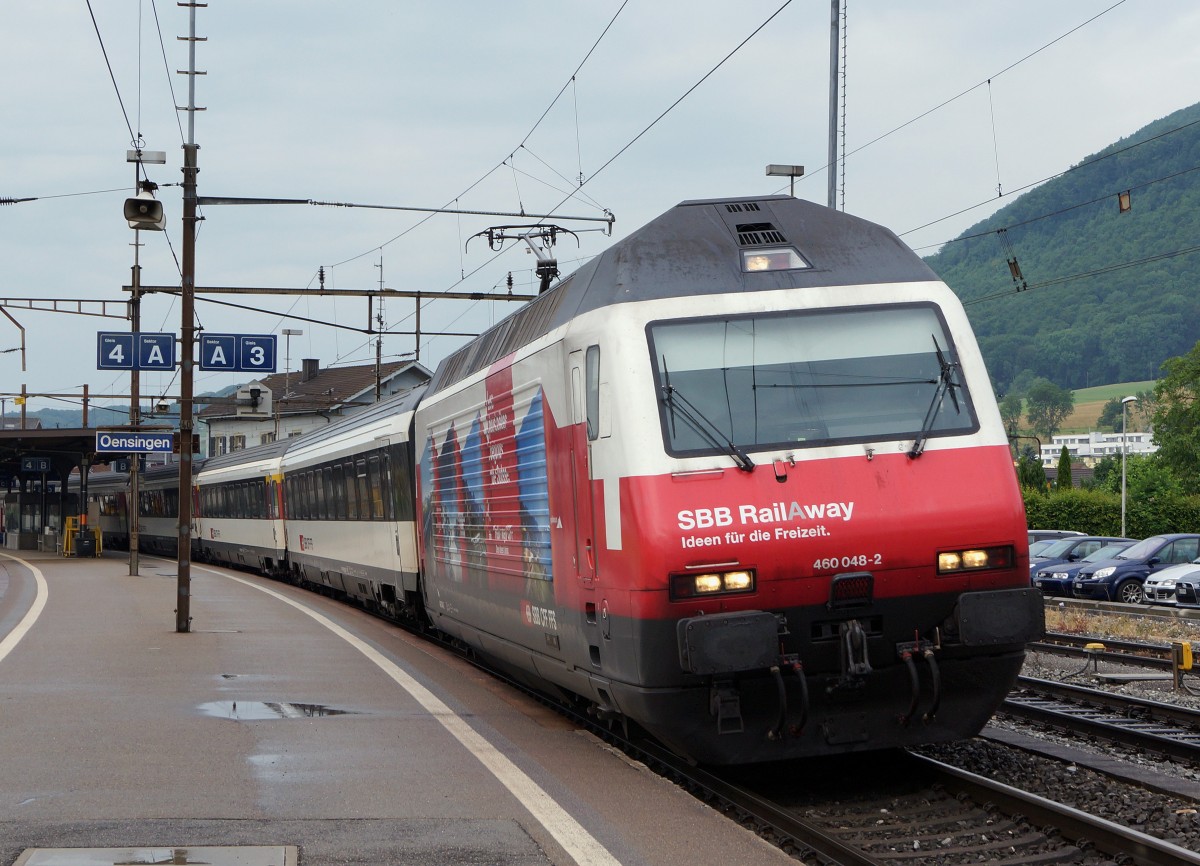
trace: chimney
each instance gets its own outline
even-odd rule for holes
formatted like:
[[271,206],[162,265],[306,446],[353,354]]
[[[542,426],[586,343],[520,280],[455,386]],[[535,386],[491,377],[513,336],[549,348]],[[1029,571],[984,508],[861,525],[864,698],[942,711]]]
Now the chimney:
[[317,377],[319,370],[319,359],[302,359],[302,375],[301,382],[306,382]]

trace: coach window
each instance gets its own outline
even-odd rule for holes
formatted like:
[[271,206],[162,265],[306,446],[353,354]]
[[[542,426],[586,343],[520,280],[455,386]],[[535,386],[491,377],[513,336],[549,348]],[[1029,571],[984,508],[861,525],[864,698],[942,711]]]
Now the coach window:
[[394,500],[388,493],[393,490],[390,447],[386,447],[380,451],[379,459],[379,465],[383,518],[388,521],[395,520]]
[[331,465],[323,465],[319,471],[319,488],[318,497],[320,505],[319,516],[322,520],[333,519],[335,510],[335,497],[332,483],[333,471]]
[[300,478],[300,489],[303,512],[304,519],[309,520],[314,519],[315,515],[312,508],[313,498],[312,494],[313,484],[312,471],[305,471]]
[[588,439],[593,441],[600,437],[600,389],[599,385],[600,377],[600,349],[598,345],[588,346],[586,354],[586,403]]
[[384,519],[388,516],[385,513],[383,486],[380,465],[380,459],[376,454],[368,459],[368,478],[372,508],[373,519]]
[[[328,468],[332,482],[331,490],[333,499],[329,517],[338,521],[345,521],[347,510],[346,467],[340,463],[336,463]],[[354,493],[354,488],[350,486],[350,493]]]
[[350,520],[357,520],[359,516],[359,504],[357,498],[357,481],[353,461],[348,461],[342,464],[345,482],[345,498],[347,509],[346,518]]
[[370,493],[367,474],[367,464],[365,458],[359,458],[356,462],[356,477],[358,492],[358,500],[361,520],[368,520],[372,519]]
[[393,445],[392,450],[392,471],[393,509],[394,519],[401,521],[409,521],[413,519],[414,509],[411,478],[412,474],[410,453],[407,446]]

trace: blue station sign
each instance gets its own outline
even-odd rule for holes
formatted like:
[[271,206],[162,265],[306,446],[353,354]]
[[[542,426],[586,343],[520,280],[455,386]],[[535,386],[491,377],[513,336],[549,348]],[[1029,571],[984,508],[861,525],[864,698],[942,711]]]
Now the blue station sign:
[[101,370],[127,370],[174,371],[176,360],[175,356],[176,342],[174,334],[159,332],[97,332],[97,368]]
[[47,473],[51,471],[51,460],[47,457],[35,457],[23,456],[21,459],[21,471],[31,473]]
[[270,335],[203,334],[200,339],[199,369],[205,371],[221,371],[267,373],[276,372],[276,354],[277,336]]
[[96,453],[171,453],[173,449],[173,438],[171,432],[159,433],[108,431],[98,431],[96,435]]

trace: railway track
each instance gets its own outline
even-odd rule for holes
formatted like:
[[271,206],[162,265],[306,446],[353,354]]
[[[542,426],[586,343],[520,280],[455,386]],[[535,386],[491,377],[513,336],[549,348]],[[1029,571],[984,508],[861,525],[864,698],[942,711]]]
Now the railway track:
[[[1043,652],[1070,657],[1085,659],[1094,665],[1100,661],[1107,661],[1122,664],[1134,664],[1157,670],[1171,670],[1173,647],[1168,644],[1121,640],[1071,634],[1047,632],[1042,640],[1027,644],[1030,651]],[[1101,649],[1091,648],[1098,644],[1102,645]]]
[[798,785],[796,780],[822,762],[712,773],[677,764],[678,759],[664,753],[657,758],[675,780],[804,862],[853,866],[879,866],[902,863],[917,866],[957,863],[1031,864],[1120,862],[1160,866],[1200,864],[1199,854],[1047,799],[915,754],[896,751],[859,756],[857,761],[830,762],[842,775],[816,773],[818,794],[809,795],[814,785]]
[[1020,676],[1016,688],[1002,705],[998,713],[1085,740],[1098,738],[1122,745],[1140,753],[1154,754],[1200,767],[1200,712],[1186,707],[1133,697],[1080,686]]

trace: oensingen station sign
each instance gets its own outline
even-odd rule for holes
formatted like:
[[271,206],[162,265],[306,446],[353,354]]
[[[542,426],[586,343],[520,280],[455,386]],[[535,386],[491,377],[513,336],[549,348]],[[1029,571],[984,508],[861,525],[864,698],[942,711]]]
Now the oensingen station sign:
[[96,431],[96,453],[171,453],[173,449],[173,438],[171,432],[165,432]]

